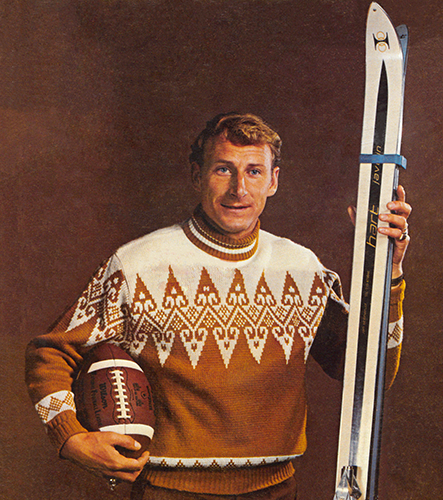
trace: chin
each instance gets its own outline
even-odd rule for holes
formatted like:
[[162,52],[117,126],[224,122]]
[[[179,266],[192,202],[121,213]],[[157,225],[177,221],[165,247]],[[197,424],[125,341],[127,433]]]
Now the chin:
[[246,236],[241,234],[243,233],[248,233],[245,235],[247,235],[254,230],[255,225],[246,225],[226,224],[222,224],[224,225],[220,226],[227,236],[234,238],[238,237],[242,238]]
[[[229,237],[236,238],[240,238],[245,237],[240,233],[245,233],[252,232],[255,227],[255,221],[251,219],[250,214],[242,213],[223,213],[225,210],[205,210],[205,206],[202,207],[206,214],[219,229],[222,233]],[[247,221],[245,217],[246,214],[249,218]]]

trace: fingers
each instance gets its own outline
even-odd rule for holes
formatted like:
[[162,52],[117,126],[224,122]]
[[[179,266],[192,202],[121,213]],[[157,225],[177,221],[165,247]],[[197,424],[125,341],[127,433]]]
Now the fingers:
[[[104,436],[103,442],[107,442],[108,446],[108,457],[103,456],[108,470],[112,472],[112,477],[116,477],[125,480],[135,480],[135,479],[146,464],[149,458],[149,452],[144,452],[139,458],[130,458],[119,452],[119,449],[138,451],[141,447],[140,443],[139,443],[129,435],[123,435],[111,432],[102,433]],[[105,471],[104,471],[105,475],[110,475]]]
[[[378,232],[393,239],[395,243],[393,257],[393,276],[396,277],[402,275],[402,264],[410,239],[408,232],[408,219],[412,211],[412,207],[406,201],[406,193],[404,187],[399,185],[396,192],[397,199],[388,203],[386,212],[379,214],[379,218],[384,224],[379,225]],[[348,213],[354,225],[356,218],[356,211],[354,207],[348,206]]]
[[379,217],[380,220],[389,224],[391,226],[381,226],[379,229],[381,233],[389,236],[393,238],[398,239],[402,237],[402,235],[407,233],[408,228],[408,224],[406,218],[402,216],[393,214],[380,214]]
[[111,432],[87,432],[74,435],[66,442],[62,450],[62,455],[86,469],[98,475],[102,475],[109,478],[113,477],[120,480],[132,482],[136,479],[147,462],[149,457],[149,452],[145,452],[138,458],[129,458],[119,453],[117,447],[133,450],[139,450],[141,445],[130,436],[122,435]]
[[139,458],[128,458],[115,451],[116,454],[112,457],[110,457],[110,461],[106,463],[106,468],[104,468],[100,471],[102,475],[108,478],[114,478],[126,482],[134,482],[145,466],[148,460],[150,455],[148,451],[144,452]]
[[398,201],[403,202],[405,202],[406,197],[406,193],[404,187],[401,185],[399,185],[396,191]]
[[412,207],[406,201],[406,194],[405,189],[400,184],[397,189],[397,200],[387,203],[387,207],[390,211],[407,219],[410,215],[412,211]]
[[380,233],[394,239],[397,245],[397,242],[402,243],[410,240],[410,236],[409,236],[407,227],[403,230],[398,229],[400,228],[379,227],[378,230]]
[[389,226],[383,226],[379,227],[379,232],[393,238],[397,241],[405,241],[408,237],[408,224],[407,220],[413,208],[406,202],[406,194],[403,186],[398,186],[397,191],[397,200],[388,203],[387,208],[391,211],[387,213],[381,213],[378,218]]
[[394,277],[398,276],[402,274],[402,263],[411,238],[408,233],[408,218],[411,214],[412,208],[406,201],[406,194],[403,187],[399,186],[397,190],[397,200],[388,203],[387,207],[390,212],[379,214],[380,220],[386,223],[378,228],[379,232],[389,237],[393,238],[395,243],[393,257],[393,273],[396,273]]
[[[397,195],[397,200],[392,201],[387,204],[388,213],[384,213],[379,216],[380,220],[389,223],[400,230],[392,232],[384,229],[380,231],[383,234],[387,234],[394,238],[399,238],[407,228],[407,222],[406,222],[412,211],[412,207],[406,202],[406,193],[403,186],[399,185],[396,191]],[[347,209],[349,217],[354,225],[356,221],[356,207],[351,205]]]
[[121,459],[117,459],[115,463],[107,468],[107,470],[102,471],[103,475],[108,478],[112,477],[126,482],[134,482],[145,466],[149,459],[150,453],[146,451],[137,459],[127,458],[120,455]]
[[120,434],[111,432],[103,433],[111,445],[120,447],[135,451],[139,450],[141,447],[140,443],[130,436],[128,435]]

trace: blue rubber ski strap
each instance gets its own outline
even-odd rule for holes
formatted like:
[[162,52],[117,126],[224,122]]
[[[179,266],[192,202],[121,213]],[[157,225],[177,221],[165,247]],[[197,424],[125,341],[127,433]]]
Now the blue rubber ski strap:
[[406,169],[407,161],[405,157],[401,155],[397,154],[385,154],[379,155],[375,154],[360,154],[360,163],[380,164],[387,163],[391,163],[395,164],[400,167]]

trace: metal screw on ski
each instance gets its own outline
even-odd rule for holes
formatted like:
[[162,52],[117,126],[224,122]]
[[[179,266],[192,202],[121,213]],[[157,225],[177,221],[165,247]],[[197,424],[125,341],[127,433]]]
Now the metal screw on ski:
[[377,3],[372,2],[368,14],[366,33],[366,73],[365,96],[360,165],[349,318],[337,465],[337,474],[335,500],[374,500],[378,498],[378,472],[384,393],[384,378],[386,362],[391,273],[392,269],[393,241],[378,232],[378,227],[386,224],[379,221],[378,214],[387,210],[385,205],[395,197],[400,167],[406,168],[406,161],[400,154],[402,127],[404,84],[407,51],[408,31],[404,25],[395,29],[386,13]]

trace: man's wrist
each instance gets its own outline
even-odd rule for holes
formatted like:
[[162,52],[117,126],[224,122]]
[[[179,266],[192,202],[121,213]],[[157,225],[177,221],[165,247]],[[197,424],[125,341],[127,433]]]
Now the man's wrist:
[[398,276],[394,278],[391,279],[391,287],[394,287],[400,285],[404,279],[404,275],[403,273]]
[[394,279],[399,277],[403,275],[403,268],[402,263],[393,263],[391,275],[391,279]]

